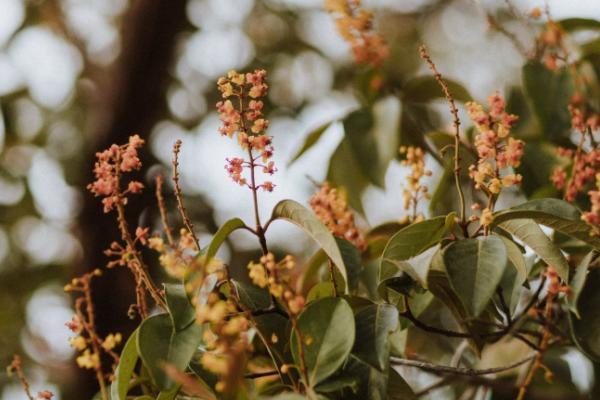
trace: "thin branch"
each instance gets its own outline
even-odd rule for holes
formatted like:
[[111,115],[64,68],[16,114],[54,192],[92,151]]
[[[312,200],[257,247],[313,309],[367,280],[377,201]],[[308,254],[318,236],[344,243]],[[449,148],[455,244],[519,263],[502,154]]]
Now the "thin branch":
[[277,375],[279,374],[278,371],[274,370],[273,371],[269,371],[257,373],[252,373],[246,374],[244,375],[244,379],[256,379],[264,377]]
[[169,244],[172,248],[174,245],[174,241],[172,233],[172,229],[169,224],[167,214],[164,198],[162,194],[163,180],[162,175],[157,175],[155,179],[156,183],[156,196],[159,209],[161,217],[162,224]]
[[178,139],[174,144],[173,149],[173,157],[172,161],[173,171],[172,179],[174,183],[174,191],[177,202],[178,208],[183,222],[186,228],[192,237],[198,251],[201,249],[198,239],[193,229],[193,225],[188,217],[183,201],[183,196],[179,184],[179,173],[178,168],[179,164],[178,157],[180,152],[182,141]]
[[392,365],[414,367],[429,372],[442,375],[453,375],[476,376],[481,376],[500,373],[516,368],[535,359],[537,355],[537,351],[536,353],[514,363],[504,366],[485,369],[476,369],[460,367],[453,367],[435,364],[413,360],[394,357],[389,358]]
[[459,152],[460,150],[460,121],[454,99],[447,85],[442,76],[437,69],[429,54],[425,45],[421,45],[419,49],[420,56],[427,63],[433,74],[435,79],[441,87],[444,94],[449,103],[450,111],[453,116],[454,134],[454,174],[456,187],[460,198],[461,224],[464,227],[466,219],[465,214],[465,200],[460,181],[460,161],[461,161]]
[[25,393],[29,400],[34,400],[34,399],[30,391],[30,387],[28,382],[22,370],[20,355],[14,354],[12,363],[9,366],[10,371],[16,373],[17,377],[21,384]]

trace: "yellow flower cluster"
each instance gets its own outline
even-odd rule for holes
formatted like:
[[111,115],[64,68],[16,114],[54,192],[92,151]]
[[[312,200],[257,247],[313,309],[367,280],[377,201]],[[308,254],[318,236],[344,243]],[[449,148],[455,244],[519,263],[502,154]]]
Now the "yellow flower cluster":
[[337,30],[344,39],[350,43],[356,63],[374,66],[379,66],[385,59],[389,57],[389,50],[383,38],[378,33],[373,30],[373,15],[361,7],[361,0],[325,0],[325,8],[334,16]]
[[161,237],[156,236],[148,238],[148,247],[160,253],[159,260],[161,265],[169,275],[178,279],[183,279],[195,264],[195,255],[197,251],[194,239],[187,229],[182,228],[180,231],[180,237],[175,247],[166,245]]
[[283,301],[290,314],[296,315],[303,309],[305,302],[304,297],[295,293],[290,284],[290,272],[295,268],[296,264],[292,256],[288,255],[280,262],[276,262],[273,254],[269,253],[261,257],[260,263],[250,262],[248,266],[249,276],[254,284],[262,288],[268,287],[270,293],[274,297]]
[[363,250],[366,248],[366,242],[363,236],[356,226],[353,213],[350,210],[346,200],[336,188],[331,187],[329,183],[326,182],[321,185],[320,190],[313,195],[309,203],[312,209],[318,217],[334,235],[343,238],[354,244],[358,249]]
[[219,380],[214,389],[219,392],[234,390],[243,378],[245,363],[246,352],[250,350],[247,334],[250,324],[245,315],[239,313],[233,301],[221,299],[214,291],[208,297],[205,303],[196,305],[196,319],[199,324],[209,324],[211,328],[204,331],[203,337],[207,350],[201,357],[201,364],[208,370],[219,376]]
[[407,178],[407,184],[403,186],[404,208],[406,210],[412,209],[412,217],[413,221],[417,221],[423,219],[423,215],[417,215],[417,210],[418,202],[422,199],[430,199],[430,195],[427,187],[421,183],[421,179],[426,176],[428,177],[432,175],[432,171],[425,169],[425,156],[424,152],[421,148],[412,146],[401,146],[399,152],[405,156],[405,159],[401,161],[401,165],[409,167],[411,171]]

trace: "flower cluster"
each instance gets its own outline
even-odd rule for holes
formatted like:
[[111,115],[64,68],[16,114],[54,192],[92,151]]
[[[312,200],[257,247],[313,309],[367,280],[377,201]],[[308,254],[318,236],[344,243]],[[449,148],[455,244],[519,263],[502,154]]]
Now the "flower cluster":
[[[68,340],[71,347],[80,352],[80,354],[76,359],[77,365],[81,368],[95,371],[99,380],[109,379],[111,374],[119,360],[118,354],[113,351],[122,341],[122,337],[120,333],[108,334],[103,340],[96,331],[94,307],[92,302],[91,287],[91,282],[93,278],[101,275],[101,271],[97,269],[78,278],[75,278],[63,289],[67,292],[81,293],[81,297],[77,298],[75,302],[75,314],[72,319],[65,324],[75,335]],[[103,352],[113,358],[113,365],[110,373],[106,375],[103,371],[101,358]]]
[[290,283],[290,279],[289,272],[294,269],[296,265],[292,256],[288,255],[280,262],[276,262],[273,253],[268,253],[262,257],[258,263],[252,262],[248,263],[249,276],[254,284],[262,288],[268,287],[272,296],[282,301],[285,305],[290,315],[298,315],[305,305],[305,300],[303,296],[295,293]]
[[594,227],[597,234],[600,234],[600,172],[596,174],[596,186],[594,190],[588,191],[588,193],[591,205],[590,211],[587,211],[582,214],[582,220],[588,223]]
[[[237,158],[228,159],[225,168],[233,181],[243,186],[245,185],[254,190],[261,188],[266,191],[272,191],[275,186],[268,180],[257,186],[254,180],[254,168],[261,168],[263,173],[273,175],[276,171],[274,163],[271,159],[273,155],[272,137],[265,134],[270,122],[265,119],[262,110],[265,104],[259,99],[266,95],[268,87],[265,82],[266,72],[262,70],[256,70],[251,73],[244,74],[231,71],[224,77],[219,78],[217,84],[224,100],[217,103],[216,105],[222,125],[219,130],[222,135],[232,137],[237,134],[237,139],[242,149],[248,152],[249,159]],[[251,178],[250,184],[243,173],[245,168],[251,169]],[[254,153],[260,154],[256,157]]]
[[325,7],[335,18],[336,26],[338,31],[343,38],[350,43],[356,63],[365,65],[378,66],[389,57],[389,50],[383,38],[378,33],[373,30],[373,15],[369,12],[361,7],[361,0],[325,0]]
[[136,181],[130,181],[125,191],[120,186],[120,178],[122,173],[130,172],[141,168],[141,163],[138,154],[138,149],[145,143],[138,135],[130,136],[127,144],[120,146],[114,144],[108,149],[102,152],[96,153],[97,161],[94,168],[95,181],[86,187],[97,197],[103,197],[102,202],[104,206],[104,212],[108,213],[116,206],[120,204],[124,206],[127,202],[126,195],[130,193],[139,193],[143,187],[143,183]]
[[[34,399],[30,391],[30,386],[23,372],[20,357],[15,354],[11,363],[7,368],[7,375],[10,376],[14,373],[16,374],[28,398],[32,400]],[[54,397],[53,393],[47,390],[42,391],[37,393],[35,400],[50,400]]]
[[[559,24],[554,21],[549,20],[546,24],[543,30],[536,40],[536,50],[544,65],[551,70],[556,70],[560,67],[560,63],[567,63],[568,53],[564,44],[565,33]],[[538,14],[537,11],[534,16]]]
[[[467,103],[467,109],[470,117],[473,122],[478,133],[475,139],[475,145],[478,155],[478,164],[469,166],[469,174],[475,183],[476,188],[482,190],[491,198],[498,195],[503,187],[508,187],[520,183],[522,178],[520,174],[510,173],[500,173],[505,169],[518,167],[524,152],[524,142],[510,137],[510,131],[518,117],[505,111],[505,100],[496,92],[488,98],[489,112],[485,111],[482,105],[472,102]],[[488,215],[493,210],[489,206],[486,212],[484,208],[484,214]]]
[[204,368],[218,376],[219,380],[215,386],[215,390],[222,393],[235,391],[240,385],[243,380],[245,365],[246,354],[251,348],[247,334],[250,324],[244,313],[239,313],[237,308],[231,299],[224,300],[217,293],[211,292],[205,302],[197,304],[196,311],[196,319],[199,324],[207,324],[211,328],[205,330],[203,336],[207,351],[202,354],[200,361]]
[[421,215],[417,215],[417,208],[418,202],[422,199],[430,199],[427,186],[421,183],[421,179],[426,176],[431,176],[433,173],[425,168],[425,154],[421,148],[412,146],[403,146],[399,148],[400,154],[405,155],[405,159],[401,161],[401,165],[410,167],[410,173],[407,178],[407,184],[403,186],[404,208],[406,210],[412,209],[412,220],[417,221],[425,218]]
[[348,205],[346,200],[336,188],[331,187],[329,183],[326,182],[321,185],[320,190],[311,197],[309,204],[317,216],[327,227],[334,235],[347,240],[352,243],[361,250],[365,250],[366,242],[363,236],[355,224],[354,216]]
[[191,233],[183,227],[180,231],[180,236],[178,241],[172,245],[165,244],[164,240],[157,235],[153,236],[148,239],[148,247],[160,253],[159,260],[161,265],[169,275],[180,280],[184,278],[196,262],[196,256],[197,251],[195,241]]
[[564,167],[555,167],[550,178],[556,188],[564,190],[564,199],[570,202],[575,200],[578,194],[584,192],[589,185],[594,183],[600,164],[600,149],[593,149],[588,152],[583,151],[581,145],[577,151],[571,149],[559,148],[557,152],[559,156],[572,161],[570,177]]

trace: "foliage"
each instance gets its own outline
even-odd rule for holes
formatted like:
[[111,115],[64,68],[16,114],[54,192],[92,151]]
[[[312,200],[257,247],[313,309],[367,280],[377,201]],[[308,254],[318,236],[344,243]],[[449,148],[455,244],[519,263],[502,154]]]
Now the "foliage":
[[[371,30],[371,16],[351,2],[327,0],[342,35],[351,42],[357,62],[373,70],[361,94],[365,104],[343,117],[344,136],[331,158],[327,182],[321,183],[308,208],[292,199],[279,202],[263,224],[258,208],[259,196],[277,189],[266,177],[277,173],[272,158],[274,150],[264,109],[268,86],[264,69],[243,74],[233,71],[218,80],[221,135],[238,141],[245,157],[227,159],[226,169],[233,182],[248,189],[255,220],[250,225],[237,217],[225,223],[207,244],[201,244],[186,214],[178,183],[179,140],[173,150],[174,192],[184,225],[178,236],[173,235],[160,189],[157,193],[164,231],[151,235],[147,227],[129,228],[125,214],[129,196],[143,190],[140,181],[125,182],[124,173],[142,168],[136,152],[144,142],[137,136],[98,155],[92,192],[101,197],[105,213],[114,213],[122,239],[105,252],[111,259],[107,267],[127,267],[136,283],[136,301],[130,313],[140,324],[127,340],[118,356],[113,350],[121,340],[97,335],[89,293],[93,274],[76,279],[65,289],[82,293],[72,325],[81,367],[96,371],[102,400],[199,398],[222,399],[353,399],[414,398],[435,388],[420,388],[396,367],[415,368],[441,376],[457,395],[479,386],[520,399],[540,388],[540,370],[552,376],[552,351],[574,345],[592,361],[600,360],[599,231],[600,150],[596,141],[599,117],[593,101],[585,95],[598,87],[579,87],[579,64],[571,60],[563,43],[569,30],[599,28],[588,21],[547,22],[541,29],[535,51],[523,69],[523,90],[515,88],[508,98],[525,96],[526,102],[505,102],[498,92],[489,97],[488,107],[469,101],[465,105],[475,130],[461,133],[456,102],[470,100],[467,90],[441,76],[424,46],[419,52],[433,72],[433,77],[418,77],[398,87],[386,79],[382,64],[389,55],[384,41]],[[368,185],[382,186],[386,167],[398,156],[411,173],[404,188],[407,218],[368,230],[360,227],[361,194]],[[453,132],[406,132],[410,107],[383,124],[390,115],[381,111],[383,101],[398,90],[397,100],[407,105],[444,97],[449,102],[454,124]],[[318,246],[315,254],[279,255],[270,249],[266,234],[277,221],[295,224]],[[217,258],[217,251],[235,230],[255,237],[261,254],[246,266],[230,265]],[[446,171],[435,190],[453,199],[441,202],[431,217],[416,213],[417,203],[429,197],[422,178],[431,174],[424,166],[427,153]],[[171,281],[158,289],[147,272],[147,249],[154,250]],[[295,159],[314,146],[329,124],[322,125],[310,134]],[[559,165],[559,158],[528,150],[545,147],[573,157],[569,164]],[[564,191],[564,200],[545,194],[551,178],[557,189]],[[486,368],[480,361],[485,353],[494,360],[494,368]],[[102,354],[114,357],[114,369],[101,361]],[[504,351],[521,349],[507,358]],[[513,205],[499,210],[498,203]]]

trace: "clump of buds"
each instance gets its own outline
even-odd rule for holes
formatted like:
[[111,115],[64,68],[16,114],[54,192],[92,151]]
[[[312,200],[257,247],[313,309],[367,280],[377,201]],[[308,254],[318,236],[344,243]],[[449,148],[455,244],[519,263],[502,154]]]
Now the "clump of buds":
[[469,166],[469,174],[475,183],[475,187],[485,193],[489,198],[488,206],[482,211],[481,222],[483,226],[488,226],[491,222],[494,202],[502,189],[521,183],[522,178],[520,174],[516,174],[510,170],[519,167],[524,151],[524,142],[510,137],[510,132],[518,118],[517,116],[506,112],[504,99],[496,92],[488,98],[489,111],[485,111],[482,105],[472,102],[467,103],[467,109],[470,117],[473,122],[478,133],[475,139],[475,145],[478,155],[478,164]]
[[428,177],[432,175],[432,171],[425,169],[425,154],[421,148],[412,146],[402,146],[399,151],[401,155],[405,155],[405,159],[401,161],[401,165],[406,166],[410,168],[410,173],[407,178],[407,184],[403,186],[404,210],[412,210],[412,221],[420,221],[425,217],[422,215],[417,215],[417,207],[420,200],[425,199],[430,199],[430,195],[428,192],[428,187],[424,185],[421,181],[424,177]]
[[127,204],[127,195],[140,193],[143,187],[143,183],[136,181],[130,181],[125,189],[121,188],[120,179],[122,174],[141,169],[141,163],[138,154],[138,149],[145,143],[138,135],[130,136],[128,143],[120,146],[115,144],[105,151],[96,153],[97,161],[94,168],[95,181],[86,187],[97,197],[103,197],[102,201],[105,213],[110,212],[115,206]]
[[382,36],[373,30],[373,14],[361,7],[361,0],[325,0],[325,8],[334,16],[337,29],[340,34],[351,46],[356,64],[370,65],[375,67],[380,65],[383,61],[389,57],[390,52]]
[[358,249],[363,250],[366,246],[366,242],[363,236],[355,224],[354,215],[350,209],[346,200],[341,193],[327,182],[321,185],[319,190],[312,196],[309,202],[310,206],[317,216],[334,235],[349,241],[355,245]]
[[[243,186],[247,186],[254,191],[259,188],[269,192],[273,190],[275,185],[269,181],[265,181],[261,184],[257,184],[255,180],[255,169],[260,168],[264,174],[273,175],[276,171],[275,164],[271,159],[273,155],[272,137],[265,134],[270,122],[264,116],[262,110],[265,104],[260,99],[267,95],[268,86],[265,82],[266,72],[262,70],[255,70],[255,72],[244,74],[232,70],[224,77],[219,78],[217,84],[224,100],[216,104],[222,124],[219,130],[222,135],[230,137],[237,135],[237,139],[242,149],[248,152],[248,159],[238,158],[227,159],[226,170],[233,181]],[[244,168],[249,169],[251,176],[250,180],[244,175]]]

